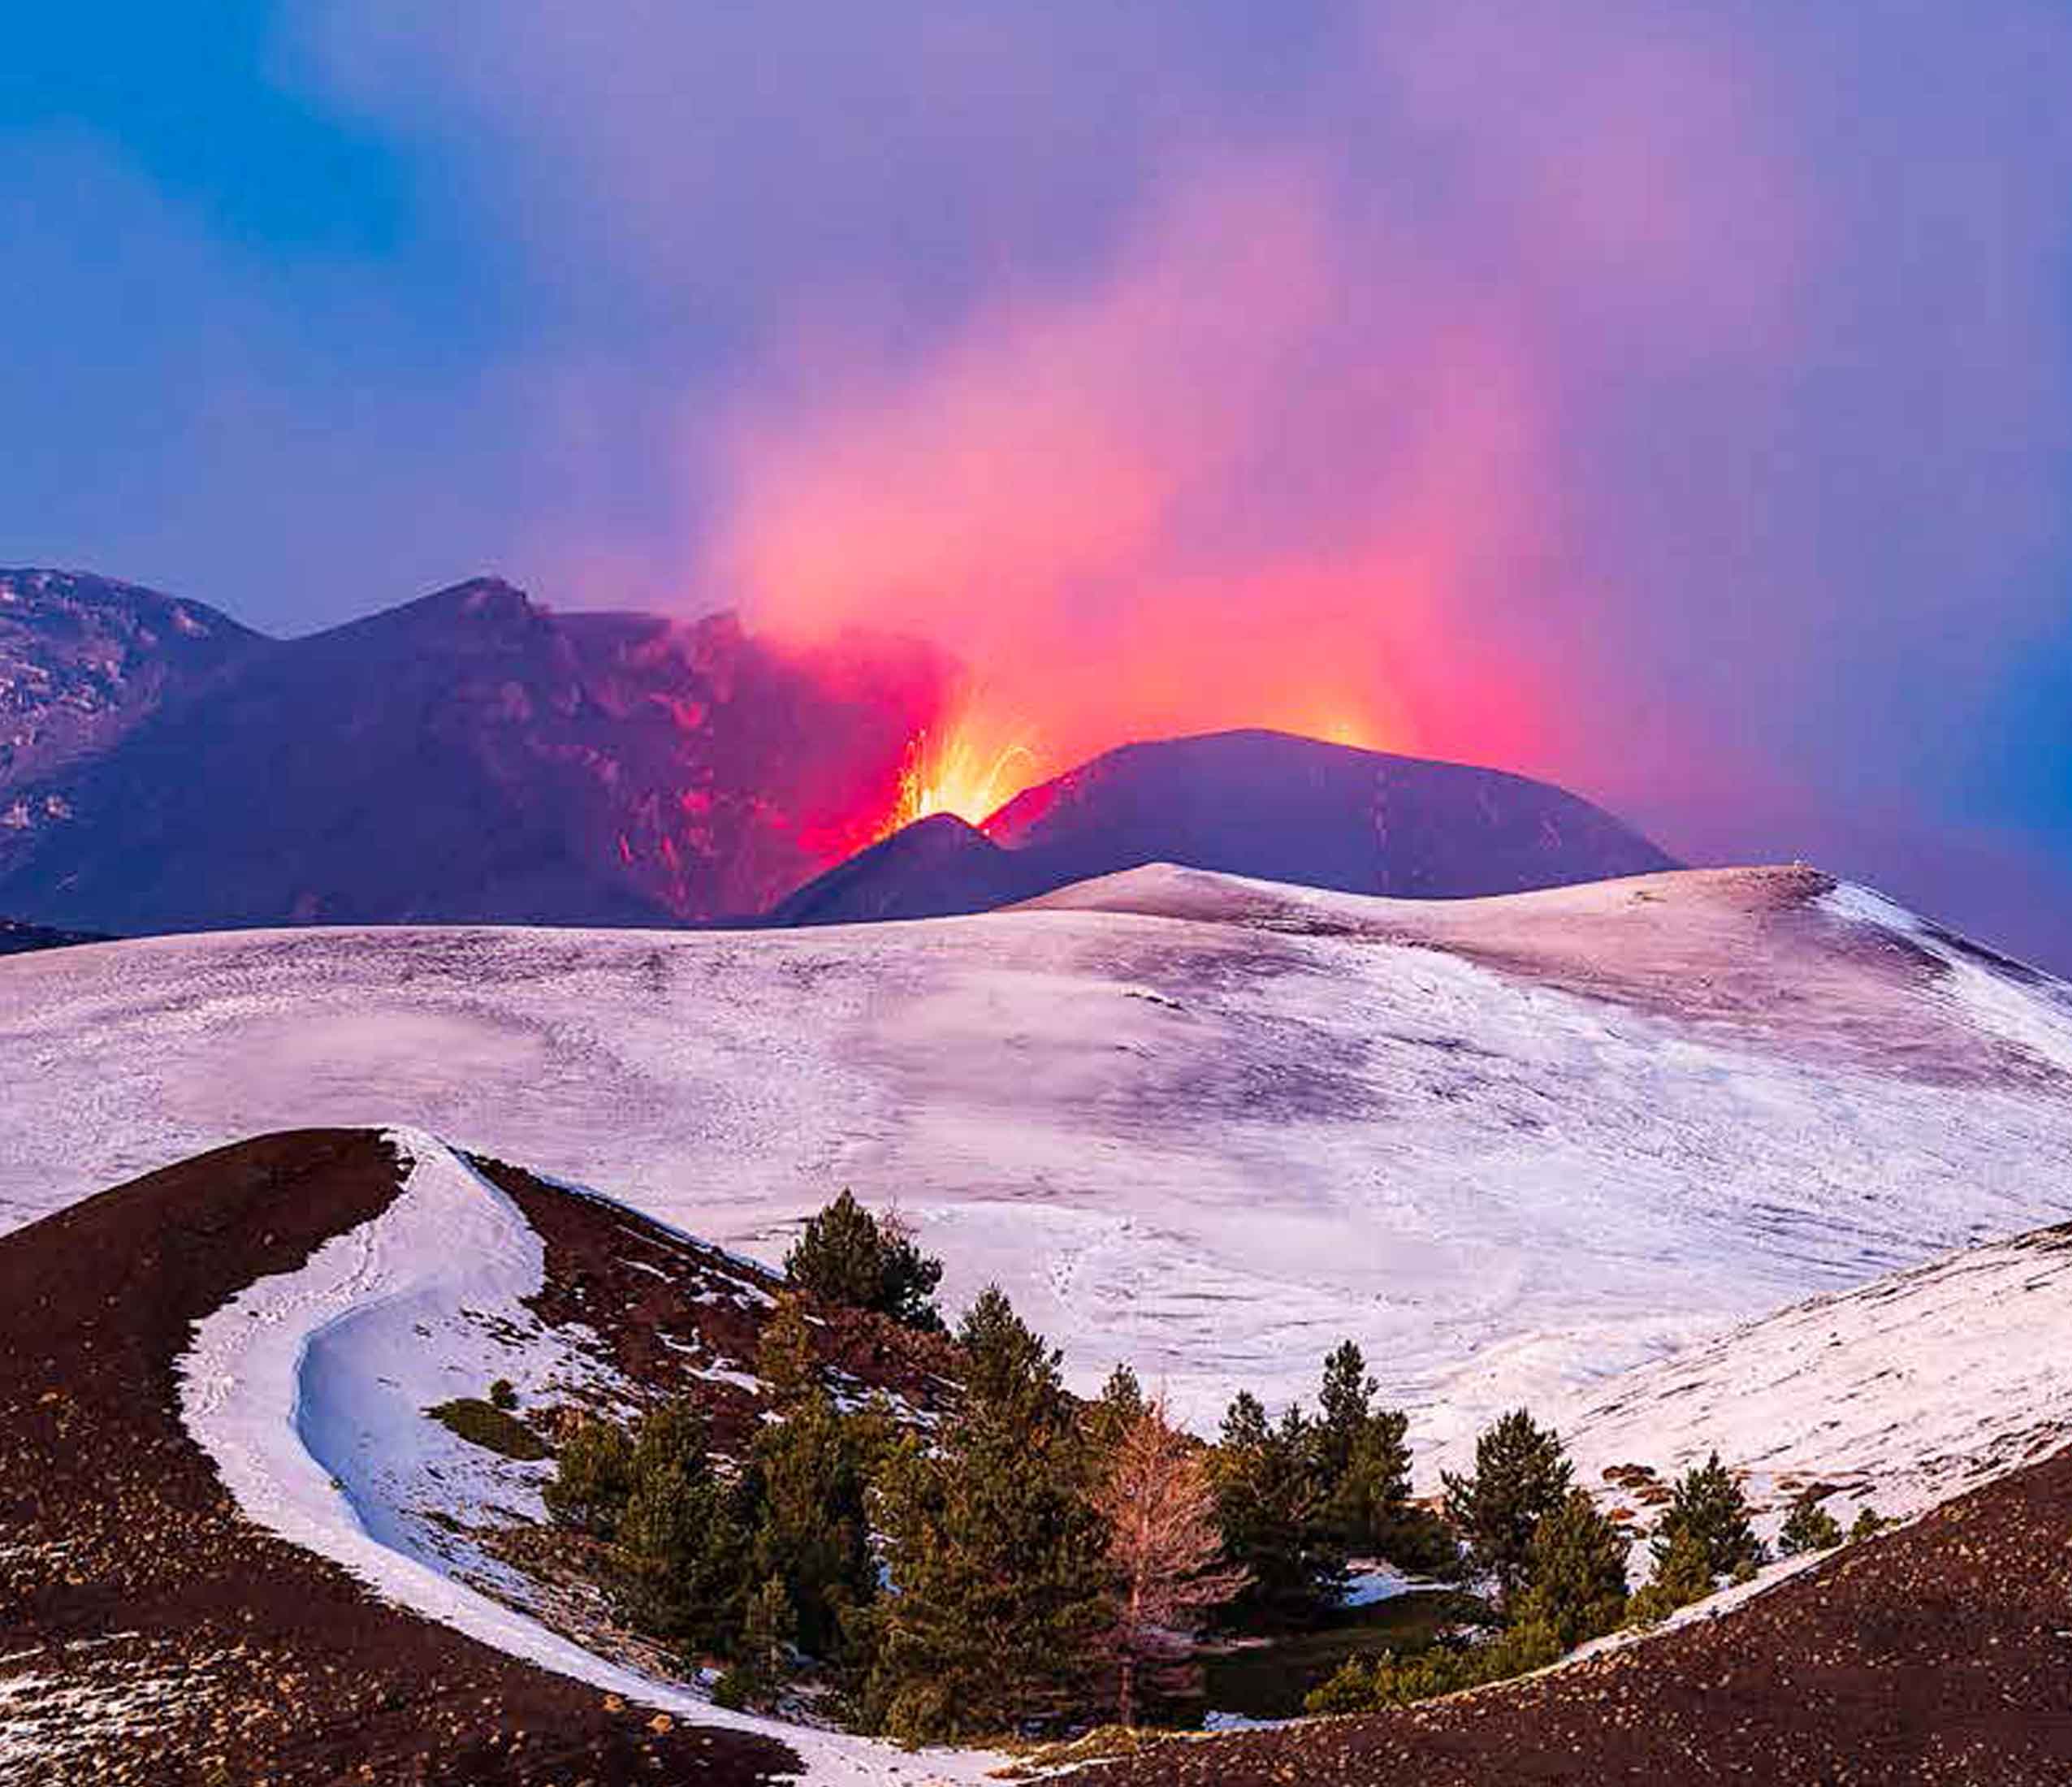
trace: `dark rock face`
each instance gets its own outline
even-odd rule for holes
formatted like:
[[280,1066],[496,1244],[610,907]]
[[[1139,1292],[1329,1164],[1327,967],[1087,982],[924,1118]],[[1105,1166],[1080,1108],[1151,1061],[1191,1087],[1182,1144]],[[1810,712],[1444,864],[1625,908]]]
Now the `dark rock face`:
[[666,925],[758,910],[785,888],[867,842],[893,799],[907,743],[940,697],[944,667],[920,647],[849,641],[837,661],[778,656],[723,615],[685,625],[644,615],[553,614],[503,582],[478,579],[307,639],[271,641],[194,604],[97,579],[15,573],[0,612],[11,759],[0,755],[0,908],[39,922],[136,932],[275,924],[429,921]]
[[802,888],[773,909],[776,923],[829,923],[984,910],[1092,877],[1158,862],[1343,891],[1411,898],[1457,898],[1508,893],[1651,872],[1678,866],[1646,839],[1595,807],[1556,787],[1499,772],[1378,753],[1270,732],[1240,731],[1123,746],[1017,797],[975,830],[916,838],[934,820],[902,833]]
[[214,609],[119,582],[64,571],[0,569],[0,826],[19,832],[33,823],[19,790],[36,780],[55,777],[68,765],[111,747],[168,701],[189,693],[268,642]]

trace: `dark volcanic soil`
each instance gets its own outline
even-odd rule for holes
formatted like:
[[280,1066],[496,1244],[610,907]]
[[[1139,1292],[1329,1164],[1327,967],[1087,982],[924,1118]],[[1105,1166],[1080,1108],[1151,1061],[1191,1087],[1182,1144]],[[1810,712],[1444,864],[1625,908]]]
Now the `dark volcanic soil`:
[[2072,1779],[2072,1454],[2065,1454],[1953,1502],[1913,1526],[1853,1547],[1735,1612],[1529,1681],[1387,1715],[1313,1721],[1278,1730],[1169,1745],[1144,1757],[1071,1776],[1087,1787],[1505,1787],[1505,1784],[1712,1783],[2061,1787]]
[[797,1765],[782,1746],[730,1732],[650,1724],[650,1715],[373,1599],[344,1571],[246,1521],[179,1420],[174,1365],[197,1322],[256,1278],[296,1270],[324,1240],[371,1218],[396,1195],[394,1160],[378,1137],[364,1132],[305,1131],[248,1142],[154,1174],[0,1239],[0,1724],[32,1724],[45,1757],[8,1776],[7,1787],[33,1784],[436,1782],[494,1787],[523,1783],[759,1782]]
[[[550,1326],[577,1324],[598,1337],[608,1364],[652,1400],[684,1397],[700,1405],[718,1449],[738,1455],[761,1424],[770,1401],[746,1385],[713,1376],[712,1366],[753,1374],[763,1326],[784,1283],[780,1275],[606,1199],[557,1187],[506,1162],[471,1155],[476,1168],[512,1198],[546,1248],[546,1288],[527,1304]],[[860,1397],[882,1390],[923,1419],[941,1413],[954,1396],[955,1354],[947,1336],[919,1334],[862,1312],[822,1307],[810,1317],[815,1357],[832,1391]]]

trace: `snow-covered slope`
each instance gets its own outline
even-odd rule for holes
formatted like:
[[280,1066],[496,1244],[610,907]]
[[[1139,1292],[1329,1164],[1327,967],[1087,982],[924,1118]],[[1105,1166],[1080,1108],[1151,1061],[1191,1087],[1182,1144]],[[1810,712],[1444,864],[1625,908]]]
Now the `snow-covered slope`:
[[1962,1252],[1853,1291],[1806,1301],[1628,1373],[1559,1415],[1561,1429],[1587,1481],[1602,1486],[1605,1467],[1643,1464],[1664,1481],[1714,1450],[1746,1475],[1746,1491],[1773,1528],[1798,1490],[1818,1484],[1834,1490],[1829,1508],[1844,1519],[1867,1503],[1888,1516],[1909,1516],[2061,1448],[2072,1436],[2072,1227],[2061,1227]]
[[795,1219],[843,1185],[903,1205],[949,1264],[952,1299],[997,1278],[1088,1382],[1125,1356],[1201,1418],[1239,1382],[1292,1395],[1340,1334],[1360,1337],[1392,1394],[1426,1405],[1425,1439],[1455,1438],[1495,1406],[1552,1400],[1605,1373],[1789,1302],[2072,1214],[2072,1015],[2064,989],[1806,870],[1694,872],[1479,902],[1393,902],[1154,868],[1068,891],[1034,909],[919,924],[742,935],[453,929],[275,932],[143,941],[0,962],[0,1219],[14,1224],[137,1170],[236,1136],[294,1124],[407,1123],[609,1191],[683,1227],[771,1257]]

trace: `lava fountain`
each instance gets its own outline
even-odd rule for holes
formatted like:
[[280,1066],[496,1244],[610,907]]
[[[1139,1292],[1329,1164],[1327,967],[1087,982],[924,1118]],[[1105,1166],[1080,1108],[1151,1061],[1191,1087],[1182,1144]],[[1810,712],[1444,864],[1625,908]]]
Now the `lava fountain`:
[[945,718],[938,726],[918,730],[910,745],[899,781],[898,798],[880,835],[888,836],[906,825],[937,814],[949,814],[977,827],[1039,774],[1041,763],[1028,733],[1010,731],[1003,736],[965,707]]

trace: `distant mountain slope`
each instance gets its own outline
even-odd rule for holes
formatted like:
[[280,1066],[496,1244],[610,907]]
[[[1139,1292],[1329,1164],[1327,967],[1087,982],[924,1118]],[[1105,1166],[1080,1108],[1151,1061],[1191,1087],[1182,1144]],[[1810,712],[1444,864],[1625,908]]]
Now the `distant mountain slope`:
[[850,651],[836,675],[761,647],[727,616],[681,625],[653,617],[552,613],[498,580],[476,580],[306,639],[269,641],[198,607],[110,582],[11,573],[16,625],[0,604],[19,746],[0,765],[0,908],[47,923],[137,932],[283,923],[437,921],[668,924],[750,911],[861,840],[894,785],[916,711],[925,712],[941,669],[921,648],[879,643]]
[[0,827],[18,833],[46,818],[63,816],[29,803],[29,784],[54,777],[71,763],[107,750],[169,701],[180,699],[270,643],[214,609],[133,585],[76,572],[0,567]]
[[1552,1413],[1586,1483],[1603,1494],[1620,1467],[1641,1463],[1663,1482],[1715,1451],[1740,1473],[1765,1536],[1773,1536],[1798,1491],[1820,1484],[1844,1523],[1863,1504],[1888,1517],[1912,1515],[1988,1479],[2061,1451],[2072,1438],[2072,1227],[2061,1225],[1966,1249],[1853,1289],[1801,1303],[1620,1374]]
[[1845,1289],[1957,1248],[2072,1218],[2072,997],[2063,985],[1965,949],[1898,909],[1808,869],[1681,872],[1469,902],[1386,900],[1154,868],[1079,886],[1034,907],[906,924],[741,932],[354,928],[134,941],[0,960],[0,1084],[35,1088],[0,1137],[0,1228],[153,1164],[257,1129],[387,1115],[623,1195],[651,1214],[726,1245],[779,1253],[796,1218],[842,1188],[902,1206],[949,1267],[953,1305],[997,1279],[1092,1387],[1123,1357],[1207,1425],[1240,1384],[1276,1401],[1313,1393],[1317,1360],[1350,1334],[1412,1418],[1427,1468],[1493,1411],[1566,1405],[1580,1385],[1810,1295]]
[[936,814],[911,824],[794,890],[772,906],[767,922],[782,926],[908,919],[971,914],[1012,904],[1045,889],[1039,865],[992,842],[983,833],[954,815]]
[[1124,746],[1019,796],[953,845],[937,819],[924,839],[898,835],[797,890],[772,909],[775,923],[816,924],[976,911],[1041,894],[1075,882],[1157,862],[1341,891],[1408,898],[1456,898],[1509,893],[1642,873],[1677,866],[1661,850],[1607,814],[1559,788],[1502,772],[1375,752],[1256,729]]

